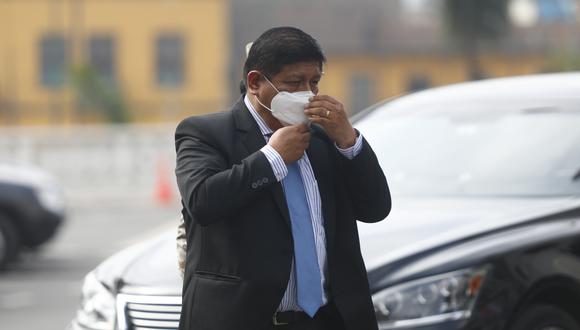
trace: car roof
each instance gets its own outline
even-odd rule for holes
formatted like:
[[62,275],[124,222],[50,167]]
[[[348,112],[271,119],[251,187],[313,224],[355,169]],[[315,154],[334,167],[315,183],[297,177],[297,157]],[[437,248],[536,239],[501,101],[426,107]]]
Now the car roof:
[[442,110],[434,105],[470,104],[476,109],[478,105],[486,106],[486,111],[491,111],[495,109],[503,112],[507,110],[503,107],[489,107],[490,104],[517,102],[519,106],[513,110],[520,110],[524,107],[537,107],[565,104],[574,105],[572,110],[576,111],[580,110],[580,72],[567,73],[544,74],[491,79],[471,82],[467,82],[430,89],[398,98],[386,104],[390,108],[394,106],[399,109],[409,111],[430,111],[422,109]]

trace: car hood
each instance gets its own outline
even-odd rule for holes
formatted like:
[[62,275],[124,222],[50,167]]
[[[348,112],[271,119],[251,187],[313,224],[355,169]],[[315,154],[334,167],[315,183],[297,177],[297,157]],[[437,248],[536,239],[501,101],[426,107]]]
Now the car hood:
[[[359,223],[359,230],[362,254],[369,272],[383,265],[437,246],[498,229],[515,225],[558,212],[580,207],[580,198],[484,198],[393,198],[393,208],[387,219],[373,224]],[[156,238],[125,250],[110,258],[97,268],[98,274],[102,281],[112,283],[122,280],[122,291],[152,294],[181,294],[182,282],[178,269],[175,239],[176,233],[175,228]]]
[[178,267],[176,245],[176,231],[174,227],[153,238],[129,247],[108,258],[95,269],[96,277],[114,292],[136,292],[144,294],[181,294],[182,281]]
[[580,198],[563,197],[555,198],[409,198],[393,199],[393,207],[389,216],[384,220],[378,223],[358,223],[361,246],[361,250],[368,271],[372,270],[386,264],[438,246],[499,229],[516,225],[559,212],[580,207]]

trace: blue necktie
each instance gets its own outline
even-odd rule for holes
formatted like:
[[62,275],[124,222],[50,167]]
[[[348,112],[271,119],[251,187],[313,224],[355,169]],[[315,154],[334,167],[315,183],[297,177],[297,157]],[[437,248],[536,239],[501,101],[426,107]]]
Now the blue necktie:
[[309,315],[313,317],[322,304],[322,292],[320,271],[318,263],[310,212],[298,162],[288,165],[288,174],[282,181],[284,189],[291,220],[291,226],[294,243],[295,264],[296,272],[298,305]]

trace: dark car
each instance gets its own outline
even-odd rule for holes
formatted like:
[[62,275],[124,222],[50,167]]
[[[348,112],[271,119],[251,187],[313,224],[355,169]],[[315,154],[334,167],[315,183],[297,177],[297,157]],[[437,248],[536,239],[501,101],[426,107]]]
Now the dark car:
[[[446,329],[580,330],[580,73],[510,78],[467,83],[424,91],[377,105],[357,117],[356,126],[373,146],[389,181],[393,196],[393,209],[388,219],[376,224],[359,224],[360,238],[380,329]],[[83,290],[83,302],[71,327],[75,329],[176,329],[179,321],[181,282],[177,266],[175,234],[174,230],[161,237],[113,256],[88,275]]]
[[56,179],[46,171],[29,166],[6,164],[0,164],[0,269],[4,268],[17,257],[19,251],[23,248],[36,248],[52,238],[64,220],[65,212],[64,194]]

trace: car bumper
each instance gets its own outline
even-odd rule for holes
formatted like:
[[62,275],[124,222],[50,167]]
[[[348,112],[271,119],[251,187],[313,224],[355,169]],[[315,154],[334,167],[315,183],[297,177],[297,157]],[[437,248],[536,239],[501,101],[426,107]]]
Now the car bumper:
[[36,247],[46,242],[52,238],[65,220],[64,214],[58,214],[44,210],[38,210],[37,214],[36,214],[34,223],[30,223],[28,228],[25,229],[26,233],[23,238],[23,245],[30,247]]

